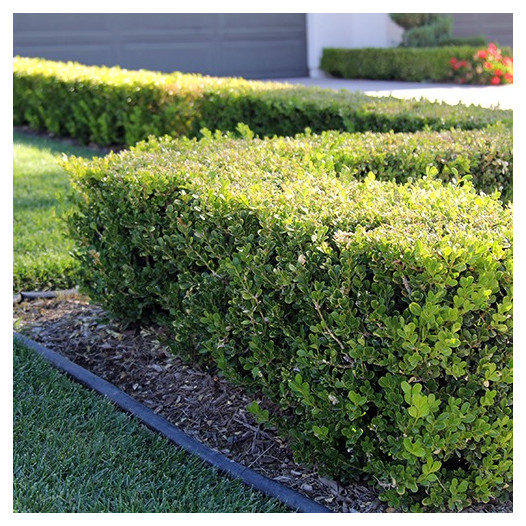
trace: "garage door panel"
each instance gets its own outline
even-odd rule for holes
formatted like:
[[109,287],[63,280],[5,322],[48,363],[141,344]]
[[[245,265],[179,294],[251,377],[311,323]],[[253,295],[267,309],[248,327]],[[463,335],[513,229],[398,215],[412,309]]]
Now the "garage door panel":
[[294,41],[287,44],[282,42],[271,44],[267,42],[247,42],[243,47],[237,46],[230,43],[223,43],[222,50],[224,56],[228,56],[230,62],[234,62],[238,68],[244,72],[250,72],[253,76],[262,68],[269,70],[280,71],[284,72],[297,69],[296,57],[299,51]]
[[51,32],[61,32],[72,33],[98,31],[107,31],[110,27],[107,15],[87,13],[82,15],[73,13],[51,13],[23,14],[15,13],[13,16],[13,27],[14,35],[25,33],[32,33],[36,31]]
[[198,73],[202,69],[210,70],[213,65],[213,57],[209,46],[205,44],[175,43],[160,45],[153,44],[143,45],[124,45],[121,50],[121,62],[126,68],[131,69],[138,68],[137,64],[148,64],[148,69],[156,71],[163,71],[167,72],[178,71],[184,71],[190,73]]
[[220,15],[221,27],[245,27],[253,29],[257,29],[262,27],[287,28],[296,28],[301,29],[305,25],[301,15],[295,14],[284,14],[260,13],[256,14],[250,13],[231,13]]
[[63,32],[54,34],[44,33],[39,33],[35,32],[34,34],[24,34],[17,39],[17,48],[32,48],[37,49],[50,47],[67,51],[67,48],[72,46],[74,47],[85,46],[89,47],[96,46],[100,47],[110,44],[112,40],[111,36],[107,33],[100,32],[92,33],[81,33]]
[[20,46],[17,53],[22,56],[40,58],[44,56],[49,60],[78,62],[87,65],[99,65],[110,66],[114,65],[113,58],[111,51],[106,45],[93,44],[74,45],[69,45],[66,51],[62,45],[40,45],[37,52],[34,46]]
[[181,31],[190,32],[196,30],[209,30],[216,25],[216,15],[200,14],[174,13],[164,14],[155,13],[157,14],[115,14],[107,15],[111,18],[112,26],[125,32],[129,30],[137,30],[142,31],[146,28],[150,31],[168,31],[174,33]]
[[276,40],[283,41],[294,41],[303,46],[304,38],[304,32],[297,30],[287,30],[283,28],[260,28],[257,30],[250,30],[246,28],[236,28],[221,32],[220,37],[222,41],[236,41],[240,40],[249,41],[264,41],[270,43],[275,43]]
[[190,30],[180,31],[176,33],[166,31],[160,32],[161,31],[153,32],[149,30],[138,30],[120,34],[118,39],[120,44],[125,45],[133,44],[139,46],[143,45],[146,46],[153,44],[165,43],[169,44],[200,43],[204,45],[210,45],[210,43],[215,41],[215,37],[209,31],[203,30],[198,31]]

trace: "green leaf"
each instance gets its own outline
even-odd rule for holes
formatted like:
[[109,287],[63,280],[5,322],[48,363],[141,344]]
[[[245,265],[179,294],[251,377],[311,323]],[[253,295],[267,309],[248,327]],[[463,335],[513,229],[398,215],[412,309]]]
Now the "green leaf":
[[315,425],[312,428],[313,432],[318,439],[322,440],[326,440],[328,436],[329,429],[325,426],[320,427]]
[[421,314],[422,310],[421,306],[414,302],[409,305],[409,309],[412,314],[416,316],[418,316]]
[[424,457],[426,453],[425,450],[420,442],[413,443],[413,441],[408,437],[407,437],[403,439],[403,444],[405,449],[411,454],[417,457]]
[[423,473],[426,477],[430,474],[437,472],[440,468],[442,463],[436,460],[435,459],[434,461],[432,457],[428,457],[426,464],[423,465]]

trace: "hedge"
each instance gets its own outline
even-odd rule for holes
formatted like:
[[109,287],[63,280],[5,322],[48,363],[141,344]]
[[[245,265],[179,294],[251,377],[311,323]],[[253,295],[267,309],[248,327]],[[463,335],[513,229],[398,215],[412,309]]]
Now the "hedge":
[[[451,80],[451,69],[450,58],[455,57],[459,60],[471,60],[479,48],[468,46],[446,46],[442,47],[420,48],[362,48],[358,49],[324,48],[321,61],[321,69],[334,77],[353,79],[391,80],[419,82],[423,81],[442,82]],[[512,48],[502,47],[503,55],[512,56]]]
[[234,130],[238,122],[245,122],[259,136],[294,135],[309,127],[314,133],[325,130],[410,132],[425,129],[437,130],[453,128],[478,129],[499,121],[512,125],[512,112],[508,110],[490,110],[473,106],[452,106],[420,100],[403,101],[392,97],[370,97],[362,94],[316,88],[178,73],[167,74],[145,71],[129,71],[118,68],[91,67],[73,63],[62,63],[39,59],[14,57],[13,116],[15,125],[28,125],[37,130],[44,130],[57,135],[73,137],[85,143],[92,142],[102,145],[132,145],[150,135],[197,136],[202,128]]
[[470,174],[475,188],[485,193],[500,192],[502,202],[513,200],[513,131],[500,125],[490,129],[469,131],[457,130],[436,132],[394,133],[373,133],[369,132],[353,134],[328,131],[319,135],[301,134],[290,140],[276,139],[266,142],[268,148],[278,149],[281,155],[290,155],[295,152],[305,155],[305,160],[335,173],[363,179],[372,171],[377,179],[403,182],[422,176],[428,167],[433,166],[439,171],[438,177],[446,182],[458,180]]
[[83,287],[114,316],[131,323],[156,323],[167,330],[176,351],[219,368],[222,373],[254,394],[250,408],[260,420],[276,426],[289,439],[299,461],[316,464],[321,472],[345,481],[363,476],[381,489],[383,499],[400,510],[427,511],[464,508],[468,504],[506,496],[512,485],[512,210],[493,196],[479,195],[468,180],[444,186],[429,169],[427,176],[404,184],[367,178],[360,181],[342,171],[339,175],[299,155],[282,155],[267,142],[207,136],[201,140],[163,138],[140,144],[134,149],[93,161],[71,158],[64,165],[73,178],[75,208],[69,219],[83,273]]

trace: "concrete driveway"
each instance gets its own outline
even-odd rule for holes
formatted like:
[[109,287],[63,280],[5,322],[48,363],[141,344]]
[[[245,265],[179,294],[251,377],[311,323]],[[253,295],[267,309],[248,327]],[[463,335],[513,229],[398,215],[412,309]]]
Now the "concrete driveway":
[[351,91],[360,91],[373,96],[391,96],[399,98],[425,98],[431,101],[437,101],[454,105],[460,102],[467,105],[473,104],[488,108],[497,107],[504,109],[514,109],[514,85],[492,86],[473,86],[469,85],[420,83],[395,81],[353,80],[329,78],[306,78],[291,78],[269,79],[274,81],[311,86],[317,86],[337,90],[345,89]]

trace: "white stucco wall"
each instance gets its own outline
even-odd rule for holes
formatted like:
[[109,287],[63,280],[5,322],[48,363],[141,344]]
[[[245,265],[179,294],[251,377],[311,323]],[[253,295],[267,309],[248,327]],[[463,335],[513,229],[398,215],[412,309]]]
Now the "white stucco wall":
[[306,21],[307,31],[307,62],[310,77],[316,78],[325,75],[319,68],[323,47],[357,48],[368,47],[393,47],[398,45],[404,30],[392,22],[387,13],[307,13]]

